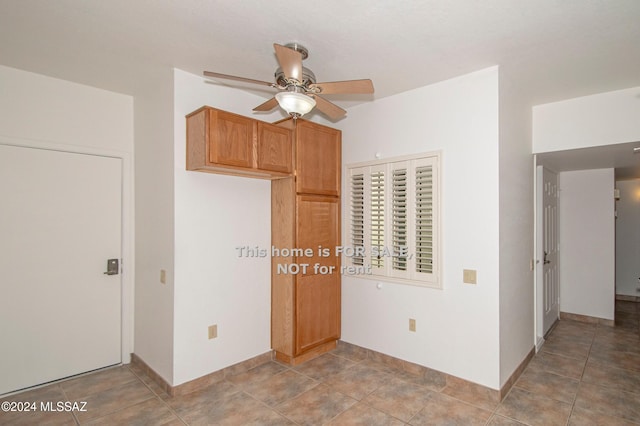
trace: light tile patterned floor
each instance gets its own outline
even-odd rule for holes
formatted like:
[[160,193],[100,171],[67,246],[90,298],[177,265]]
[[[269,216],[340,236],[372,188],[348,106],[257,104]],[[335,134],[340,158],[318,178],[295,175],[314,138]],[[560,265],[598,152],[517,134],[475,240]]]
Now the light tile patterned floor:
[[87,411],[73,413],[0,413],[0,424],[53,425],[99,424],[110,425],[184,425],[209,424],[232,425],[519,425],[640,425],[640,303],[618,302],[616,328],[564,320],[558,323],[540,352],[535,357],[504,400],[500,404],[482,394],[482,389],[447,384],[439,374],[417,376],[370,358],[357,350],[342,346],[335,351],[293,368],[274,362],[267,363],[190,394],[172,398],[139,369],[133,366],[112,368],[5,398],[11,401],[87,401]]

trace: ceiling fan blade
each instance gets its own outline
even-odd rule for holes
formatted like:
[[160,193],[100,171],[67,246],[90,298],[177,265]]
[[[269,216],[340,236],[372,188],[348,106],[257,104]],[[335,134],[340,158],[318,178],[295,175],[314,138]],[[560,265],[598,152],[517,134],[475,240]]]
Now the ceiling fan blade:
[[238,81],[245,82],[262,85],[273,87],[278,87],[273,83],[263,81],[257,80],[241,77],[212,72],[208,71],[204,71],[204,76],[208,77],[225,79]]
[[270,111],[279,105],[277,99],[274,97],[254,108],[253,111]]
[[311,84],[309,88],[319,88],[322,95],[331,94],[370,94],[374,93],[374,89],[372,81],[369,79],[364,79],[360,80],[341,81],[331,82],[327,82]]
[[275,52],[279,63],[286,78],[291,79],[295,79],[300,82],[302,82],[302,54],[299,52],[290,48],[274,43]]
[[316,107],[319,111],[323,113],[333,120],[336,120],[345,116],[347,111],[343,109],[331,102],[318,95],[315,95],[314,98],[316,101]]

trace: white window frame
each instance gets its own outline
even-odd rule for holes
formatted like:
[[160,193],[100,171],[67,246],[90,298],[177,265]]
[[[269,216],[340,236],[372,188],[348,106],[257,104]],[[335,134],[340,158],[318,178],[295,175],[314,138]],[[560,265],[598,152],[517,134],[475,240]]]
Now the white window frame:
[[[441,267],[441,152],[439,151],[346,165],[347,187],[346,225],[347,245],[353,248],[364,239],[365,257],[343,256],[343,264],[367,270],[366,274],[357,273],[349,276],[437,288],[442,288]],[[431,170],[431,180],[425,180],[426,189],[431,191],[431,198],[425,197],[425,209],[430,213],[422,224],[428,226],[427,237],[431,237],[431,245],[427,244],[427,250],[431,248],[431,258],[421,265],[417,262],[416,233],[418,220],[416,206],[416,170],[424,166]],[[382,234],[382,245],[387,253],[391,252],[393,257],[383,257],[380,261],[371,257],[375,254],[372,248],[372,235],[377,235],[376,216],[372,216],[372,210],[379,205],[372,190],[377,183],[384,183],[384,226]],[[395,188],[399,194],[396,212],[397,224],[406,219],[406,234],[399,232],[400,237],[404,234],[409,256],[405,266],[394,253],[394,187],[394,171],[407,170],[406,179],[402,180],[402,173],[398,173]],[[358,188],[364,192],[354,193],[352,182],[358,182]],[[383,181],[377,180],[375,174],[381,172],[385,175]],[[406,211],[401,210],[402,201],[406,201]],[[402,231],[403,227],[398,225],[395,231]],[[406,182],[406,197],[402,190]],[[353,181],[354,176],[362,179]],[[353,235],[356,228],[358,235]]]

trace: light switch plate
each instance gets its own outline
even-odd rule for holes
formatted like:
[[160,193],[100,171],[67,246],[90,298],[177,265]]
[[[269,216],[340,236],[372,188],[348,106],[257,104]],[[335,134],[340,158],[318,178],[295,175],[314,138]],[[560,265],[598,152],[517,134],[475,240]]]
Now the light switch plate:
[[477,284],[477,272],[476,270],[464,269],[463,272],[463,282],[469,284]]

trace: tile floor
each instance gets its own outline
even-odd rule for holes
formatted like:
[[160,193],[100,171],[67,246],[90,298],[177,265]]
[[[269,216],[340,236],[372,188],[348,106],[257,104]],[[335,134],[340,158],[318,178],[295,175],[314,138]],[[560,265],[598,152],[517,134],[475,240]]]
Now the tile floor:
[[217,424],[240,425],[466,425],[640,425],[640,303],[618,301],[616,328],[562,320],[554,328],[542,349],[534,358],[501,404],[485,397],[472,388],[455,387],[453,381],[440,380],[437,374],[431,377],[417,376],[382,363],[351,347],[341,346],[333,352],[292,369],[273,361],[190,394],[173,398],[167,395],[139,369],[131,365],[112,368],[12,396],[7,401],[87,401],[87,411],[50,413],[0,413],[0,424],[34,424],[174,425]]

